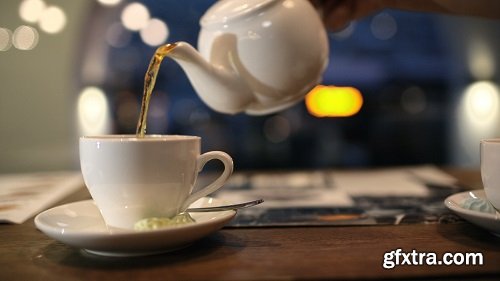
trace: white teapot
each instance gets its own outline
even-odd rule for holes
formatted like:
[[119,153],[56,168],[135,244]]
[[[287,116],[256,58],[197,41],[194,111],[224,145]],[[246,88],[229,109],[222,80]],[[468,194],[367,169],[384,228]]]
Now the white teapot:
[[201,29],[198,40],[199,52],[186,42],[177,42],[175,48],[167,55],[178,63],[185,72],[195,90],[203,101],[214,110],[222,113],[233,114],[244,112],[253,115],[260,115],[275,112],[291,106],[302,99],[320,80],[328,62],[328,42],[326,32],[317,12],[307,0],[220,0],[210,7],[200,21]]

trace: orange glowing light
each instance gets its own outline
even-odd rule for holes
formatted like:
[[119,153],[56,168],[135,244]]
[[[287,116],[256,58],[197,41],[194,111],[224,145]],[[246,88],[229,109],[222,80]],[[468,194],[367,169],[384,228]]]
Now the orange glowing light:
[[342,87],[318,85],[314,88],[306,95],[305,100],[306,106],[310,114],[316,117],[347,117],[352,116],[359,112],[363,103],[363,98],[360,91],[358,89],[351,87]]

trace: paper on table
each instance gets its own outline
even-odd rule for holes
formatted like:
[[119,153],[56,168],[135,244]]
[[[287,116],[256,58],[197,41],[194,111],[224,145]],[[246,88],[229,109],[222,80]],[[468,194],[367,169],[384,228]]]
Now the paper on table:
[[430,184],[453,187],[457,180],[434,166],[418,166],[416,167],[392,168],[385,169],[354,171],[337,171],[330,174],[331,179],[336,187],[343,190],[351,196],[403,196],[424,197],[429,196],[430,191],[426,184]]
[[75,172],[66,171],[62,172],[51,172],[24,174],[18,174],[0,175],[0,222],[17,223],[22,223],[34,215],[48,207],[84,186],[82,177],[80,172]]
[[[228,187],[223,189],[217,193],[217,197],[232,202],[241,202],[253,200],[257,198],[263,198],[265,203],[255,207],[270,208],[305,207],[349,207],[353,205],[353,201],[344,190],[333,188],[326,180],[323,172],[286,172],[282,173],[257,174],[249,176],[241,174],[234,174],[228,183]],[[247,186],[247,188],[240,188],[243,186]]]
[[251,227],[313,225],[361,225],[439,222],[443,213],[446,217],[446,209],[442,203],[444,198],[458,189],[457,180],[434,166],[429,165],[412,167],[395,167],[372,170],[335,170],[312,172],[252,173],[235,173],[221,190],[215,196],[229,202],[240,202],[263,198],[265,202],[255,207],[239,210],[236,217],[228,226],[235,227]]

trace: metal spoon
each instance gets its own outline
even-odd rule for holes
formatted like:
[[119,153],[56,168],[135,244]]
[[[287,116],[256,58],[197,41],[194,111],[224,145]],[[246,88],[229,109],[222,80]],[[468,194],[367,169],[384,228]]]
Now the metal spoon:
[[193,208],[189,208],[185,211],[190,212],[212,212],[228,210],[232,210],[250,207],[253,206],[260,204],[265,201],[263,199],[259,199],[257,200],[249,201],[247,202],[229,205],[217,206],[213,207]]

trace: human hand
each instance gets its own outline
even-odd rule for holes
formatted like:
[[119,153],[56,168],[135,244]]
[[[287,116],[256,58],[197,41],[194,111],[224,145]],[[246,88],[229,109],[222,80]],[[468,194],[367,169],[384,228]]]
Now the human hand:
[[421,0],[417,1],[413,0],[310,0],[320,13],[326,27],[329,31],[336,31],[340,30],[346,26],[352,21],[369,15],[386,8],[418,12],[427,12],[480,17],[494,19],[500,19],[500,1],[496,0],[481,0],[467,1],[445,0]]
[[326,28],[331,31],[338,31],[344,28],[352,21],[376,12],[384,8],[380,0],[311,0],[310,1],[318,10],[322,18]]

